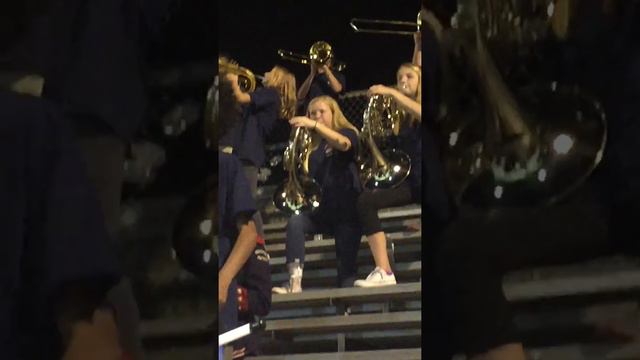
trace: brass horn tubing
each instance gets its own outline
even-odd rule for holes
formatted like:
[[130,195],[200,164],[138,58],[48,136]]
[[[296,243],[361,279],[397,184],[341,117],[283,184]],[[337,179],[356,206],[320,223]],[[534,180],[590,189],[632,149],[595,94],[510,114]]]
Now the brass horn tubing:
[[[412,35],[420,29],[420,24],[415,22],[407,21],[381,20],[371,19],[354,18],[350,20],[350,25],[355,32],[368,33],[385,34],[408,35]],[[385,24],[392,25],[409,26],[413,26],[417,28],[413,31],[389,30],[382,30],[367,28],[362,28],[357,26],[356,23],[369,24]]]
[[367,137],[367,142],[369,146],[372,155],[378,167],[385,168],[387,167],[387,161],[382,155],[380,151],[375,143],[372,138],[371,132],[370,131]]
[[371,104],[374,100],[374,96],[369,99],[369,104],[367,108],[366,117],[365,116],[366,125],[365,129],[367,133],[366,136],[366,140],[369,147],[371,153],[376,163],[376,165],[383,168],[387,166],[387,162],[382,155],[373,138],[371,128],[374,124],[371,124],[371,117],[369,111]]
[[249,89],[246,88],[247,92],[251,92],[255,89],[256,83],[255,78],[256,80],[256,75],[250,70],[241,66],[227,62],[220,62],[219,60],[218,66],[220,72],[227,72],[235,74],[239,77],[247,79],[249,83]]
[[[298,179],[296,162],[300,154],[296,151],[302,149],[302,144],[303,128],[299,127],[295,131],[293,139],[291,143],[292,148],[291,151],[289,180],[288,186],[293,188],[296,192],[301,192],[302,188]],[[303,165],[303,172],[304,170],[304,163]]]
[[278,49],[278,55],[283,59],[298,62],[303,64],[307,64],[311,61],[309,57],[305,55],[298,54],[293,52],[280,49],[279,51]]

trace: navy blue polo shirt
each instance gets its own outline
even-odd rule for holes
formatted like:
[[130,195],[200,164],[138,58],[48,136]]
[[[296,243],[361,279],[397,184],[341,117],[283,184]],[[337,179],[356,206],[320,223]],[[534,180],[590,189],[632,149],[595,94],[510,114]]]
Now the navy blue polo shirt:
[[[331,87],[329,79],[326,74],[322,73],[315,76],[310,86],[309,91],[303,102],[301,112],[306,113],[308,105],[312,99],[323,95],[327,95],[337,100],[340,93],[335,92]],[[341,73],[333,70],[333,74],[340,83],[342,85],[342,89],[341,93],[344,93],[346,89],[346,80],[345,76]]]
[[[241,162],[235,155],[218,152],[218,178],[219,244],[219,269],[223,266],[229,255],[238,236],[237,221],[238,217],[244,214],[249,218],[256,210],[256,205],[251,193],[249,185],[243,171]],[[238,323],[236,289],[236,283],[235,278],[229,288],[227,303],[221,311],[220,319],[226,331],[236,328]]]
[[262,166],[265,160],[265,147],[266,139],[274,128],[278,120],[280,109],[280,95],[276,89],[268,87],[260,88],[250,94],[251,102],[243,107],[243,112],[242,121],[234,125],[228,133],[220,139],[219,145],[228,146],[233,146],[235,155],[242,161],[258,167]]
[[55,324],[53,320],[52,297],[63,285],[83,279],[112,278],[114,283],[120,276],[114,250],[111,245],[95,191],[87,176],[84,162],[67,119],[63,118],[55,106],[42,99],[0,92],[0,198],[3,204],[0,208],[0,230],[2,246],[0,253],[0,338],[3,359],[30,358],[55,359]]
[[311,153],[309,160],[309,167],[310,175],[321,185],[323,192],[321,204],[317,215],[331,221],[336,219],[355,221],[357,214],[355,208],[355,199],[361,190],[355,158],[358,151],[358,135],[354,130],[345,128],[337,131],[350,139],[351,145],[350,149],[344,152],[334,149],[323,139],[316,150]]

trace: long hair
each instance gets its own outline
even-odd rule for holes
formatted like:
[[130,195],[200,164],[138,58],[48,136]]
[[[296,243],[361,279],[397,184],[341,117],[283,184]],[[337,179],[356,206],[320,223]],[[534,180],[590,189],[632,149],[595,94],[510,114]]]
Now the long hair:
[[273,75],[272,79],[266,86],[277,89],[280,96],[280,117],[284,119],[288,119],[294,116],[296,107],[296,83],[295,76],[285,68],[280,66],[275,66],[273,70]]
[[[353,130],[358,134],[359,132],[357,128],[347,119],[341,110],[336,100],[331,97],[326,95],[323,95],[318,97],[313,98],[310,102],[307,109],[307,116],[310,116],[309,110],[314,103],[319,102],[323,102],[328,106],[332,113],[332,126],[333,130],[337,131],[345,128]],[[316,149],[319,144],[320,140],[320,135],[314,132],[313,143],[312,149]]]

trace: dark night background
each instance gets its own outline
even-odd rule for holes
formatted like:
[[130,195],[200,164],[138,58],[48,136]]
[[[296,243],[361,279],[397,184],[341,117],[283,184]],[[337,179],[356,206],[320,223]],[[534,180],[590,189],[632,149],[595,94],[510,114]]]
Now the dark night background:
[[395,82],[395,72],[400,64],[411,60],[413,49],[413,36],[355,33],[348,24],[353,17],[389,20],[415,21],[420,7],[420,0],[392,0],[368,1],[364,0],[342,1],[333,0],[318,2],[287,0],[275,0],[273,1],[227,1],[219,3],[219,33],[218,40],[220,53],[228,54],[243,66],[258,74],[263,74],[276,64],[283,65],[295,74],[298,87],[310,72],[308,66],[280,59],[276,52],[279,48],[306,55],[312,43],[323,40],[331,44],[336,55],[336,59],[348,63],[344,72],[347,82],[346,91],[361,90],[377,83],[389,84]]

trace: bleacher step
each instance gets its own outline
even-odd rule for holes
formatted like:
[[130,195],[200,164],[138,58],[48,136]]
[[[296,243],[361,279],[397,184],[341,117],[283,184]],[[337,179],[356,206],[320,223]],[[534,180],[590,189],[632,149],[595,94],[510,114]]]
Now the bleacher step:
[[[303,278],[303,289],[315,287],[326,287],[335,286],[337,272],[335,268],[331,269],[305,270]],[[421,261],[415,261],[413,262],[399,263],[394,267],[394,271],[396,278],[399,282],[405,282],[414,281],[420,278],[421,274]],[[272,280],[273,286],[277,286],[289,280],[289,274],[282,272],[272,274]],[[365,278],[373,268],[373,265],[369,266],[360,266],[358,273],[359,277]]]
[[[378,212],[380,220],[384,220],[396,218],[417,217],[421,217],[421,207],[418,205],[409,205],[409,206],[389,208],[383,209]],[[285,221],[277,221],[275,222],[265,223],[263,227],[265,232],[271,232],[285,229],[287,222]]]
[[300,307],[323,306],[330,306],[335,305],[340,302],[357,303],[390,301],[393,300],[408,300],[421,298],[421,282],[414,282],[382,287],[372,288],[346,288],[319,290],[310,290],[295,294],[274,294],[272,297],[272,310]]
[[213,313],[204,313],[196,316],[148,320],[142,321],[140,325],[140,334],[143,339],[148,340],[155,338],[176,337],[181,337],[193,335],[197,335],[207,333],[213,334],[214,330],[211,326],[217,315]]
[[582,296],[594,294],[625,292],[640,292],[640,264],[636,259],[621,257],[609,257],[589,262],[572,265],[540,268],[510,273],[503,282],[506,298],[513,302],[533,301],[570,296]]
[[396,349],[388,350],[366,351],[360,351],[337,353],[318,353],[306,354],[284,355],[277,355],[253,357],[247,357],[247,360],[251,359],[258,360],[389,360],[387,359],[417,360],[421,359],[421,349],[417,348],[411,349]]
[[[421,231],[404,231],[400,232],[386,233],[387,241],[392,241],[398,245],[421,243],[422,239]],[[335,238],[325,238],[327,239],[305,241],[305,254],[311,254],[326,251],[333,251],[335,247]],[[283,243],[277,243],[275,244],[267,244],[266,249],[272,258],[285,255],[286,245]],[[369,247],[366,236],[362,236],[360,245],[360,249],[365,249]]]
[[[336,268],[336,255],[334,251],[329,253],[318,253],[305,255],[305,270],[325,268]],[[394,257],[397,262],[416,261],[420,259],[421,248],[421,244],[416,244],[414,245],[409,245],[396,247]],[[286,272],[286,257],[271,257],[269,262],[272,272]],[[358,252],[356,260],[357,264],[362,266],[373,263],[373,257],[370,250],[367,248]]]
[[306,333],[322,333],[343,332],[362,331],[374,329],[379,330],[419,328],[421,323],[421,311],[407,311],[405,312],[382,313],[372,314],[361,314],[345,316],[330,316],[289,319],[267,320],[265,332],[280,335],[284,334],[295,335]]

